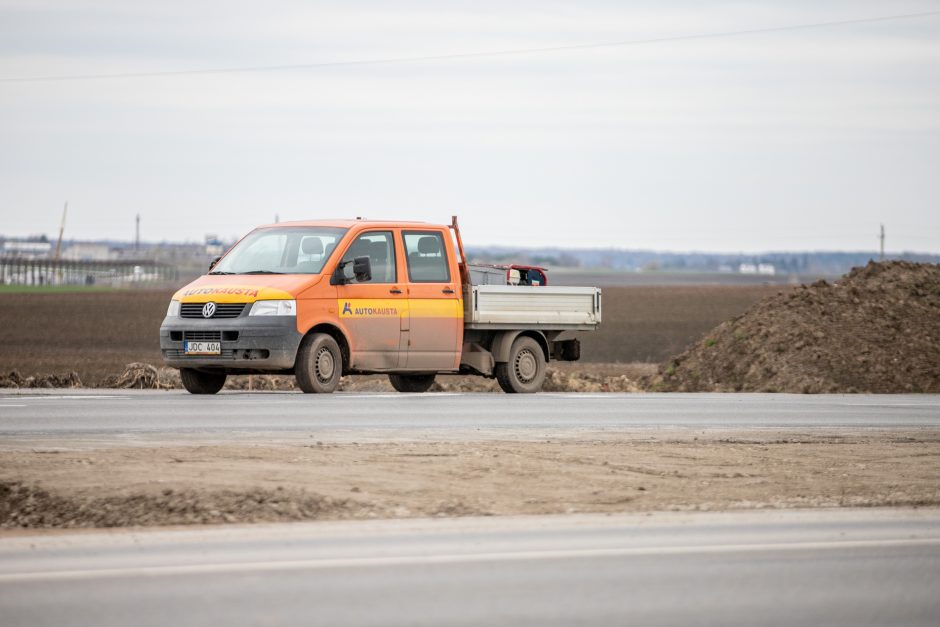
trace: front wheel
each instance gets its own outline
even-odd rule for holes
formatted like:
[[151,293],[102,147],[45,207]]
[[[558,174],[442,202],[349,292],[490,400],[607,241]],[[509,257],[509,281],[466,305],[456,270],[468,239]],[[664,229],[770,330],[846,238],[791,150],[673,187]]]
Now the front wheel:
[[180,374],[181,380],[184,387],[187,391],[193,394],[215,394],[221,390],[226,380],[226,373],[205,372],[190,368],[180,368]]
[[495,367],[496,378],[503,391],[507,393],[534,393],[541,390],[546,374],[546,360],[541,347],[535,339],[527,336],[520,336],[513,343],[510,350],[509,361],[505,363],[497,363]]
[[343,360],[340,348],[335,339],[328,334],[320,333],[315,333],[304,338],[299,350],[295,367],[295,374],[298,385],[304,393],[331,393],[337,389],[343,369]]
[[391,384],[396,391],[407,393],[420,393],[427,392],[435,381],[435,374],[403,375],[393,374],[389,374],[389,379]]

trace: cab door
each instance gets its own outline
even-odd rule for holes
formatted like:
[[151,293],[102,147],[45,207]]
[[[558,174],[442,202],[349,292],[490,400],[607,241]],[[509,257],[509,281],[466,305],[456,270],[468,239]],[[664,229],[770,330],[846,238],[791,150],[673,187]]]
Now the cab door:
[[403,230],[402,234],[408,278],[408,302],[409,322],[408,345],[405,367],[410,370],[424,370],[433,371],[456,370],[459,365],[463,326],[463,314],[460,278],[451,267],[443,231]]
[[[401,347],[402,333],[402,319],[407,316],[407,295],[402,285],[398,284],[396,250],[393,232],[388,229],[362,232],[350,244],[341,258],[341,263],[347,262],[343,268],[346,283],[337,286],[337,308],[341,322],[345,325],[351,345],[351,368],[359,370],[389,370],[401,367],[404,361]],[[372,277],[367,281],[358,282],[353,274],[353,259],[364,255],[370,258]]]

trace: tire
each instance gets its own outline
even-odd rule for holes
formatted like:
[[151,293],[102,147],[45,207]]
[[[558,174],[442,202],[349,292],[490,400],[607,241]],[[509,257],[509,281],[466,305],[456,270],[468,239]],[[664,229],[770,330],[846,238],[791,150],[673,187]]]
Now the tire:
[[332,393],[337,389],[343,370],[343,360],[342,353],[338,344],[334,338],[327,334],[321,333],[315,333],[304,338],[299,350],[295,367],[295,374],[298,385],[304,393]]
[[180,368],[180,375],[182,383],[185,389],[192,394],[215,394],[221,390],[225,383],[227,376],[225,373],[206,372],[190,368]]
[[436,374],[399,375],[395,374],[389,374],[389,379],[391,384],[396,391],[404,393],[423,393],[428,391],[434,382]]
[[546,363],[543,351],[539,343],[533,338],[526,336],[520,336],[512,343],[508,362],[496,364],[495,369],[496,378],[503,391],[507,393],[534,393],[541,390],[546,374]]

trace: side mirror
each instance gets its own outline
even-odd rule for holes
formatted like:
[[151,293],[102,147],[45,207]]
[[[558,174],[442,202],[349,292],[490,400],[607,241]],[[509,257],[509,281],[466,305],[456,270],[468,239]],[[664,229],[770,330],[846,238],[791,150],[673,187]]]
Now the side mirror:
[[330,285],[342,285],[346,283],[346,279],[344,273],[344,268],[346,264],[340,261],[337,265],[330,279]]
[[356,281],[360,283],[370,281],[372,277],[371,268],[371,262],[369,256],[360,256],[351,260],[341,261],[336,267],[331,277],[330,282],[331,285],[345,285],[349,280],[345,274],[344,269],[349,263],[353,263],[353,274]]
[[355,258],[353,262],[353,273],[357,282],[366,282],[370,281],[372,277],[371,266],[371,262],[369,256],[361,256]]
[[217,256],[219,257],[215,257],[210,263],[209,268],[210,272],[220,260],[222,256]]

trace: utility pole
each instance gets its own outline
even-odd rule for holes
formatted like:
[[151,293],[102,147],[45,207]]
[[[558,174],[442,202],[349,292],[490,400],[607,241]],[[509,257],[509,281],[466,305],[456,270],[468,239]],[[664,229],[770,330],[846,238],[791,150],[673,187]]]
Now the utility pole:
[[881,224],[880,233],[880,261],[884,261],[884,253],[885,231],[884,226],[885,225]]
[[66,201],[63,211],[59,234],[55,251],[55,258],[57,261],[60,257],[64,231],[65,225],[68,202]]
[[136,216],[135,235],[135,254],[139,254],[140,240],[140,215],[139,212]]

